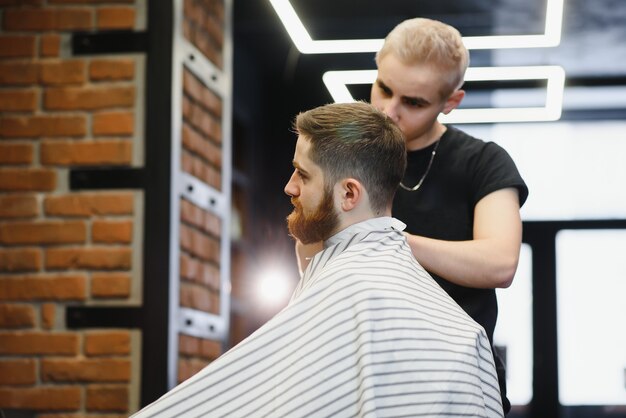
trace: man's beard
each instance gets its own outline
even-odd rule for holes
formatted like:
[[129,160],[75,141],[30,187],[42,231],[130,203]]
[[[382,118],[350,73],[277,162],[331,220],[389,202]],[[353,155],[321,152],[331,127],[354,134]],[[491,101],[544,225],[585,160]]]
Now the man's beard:
[[307,216],[303,213],[303,209],[298,199],[292,197],[291,201],[294,206],[294,210],[287,218],[288,227],[290,234],[304,244],[308,244],[326,240],[334,233],[339,223],[339,219],[338,215],[335,211],[333,203],[332,192],[325,191],[323,198],[313,214]]

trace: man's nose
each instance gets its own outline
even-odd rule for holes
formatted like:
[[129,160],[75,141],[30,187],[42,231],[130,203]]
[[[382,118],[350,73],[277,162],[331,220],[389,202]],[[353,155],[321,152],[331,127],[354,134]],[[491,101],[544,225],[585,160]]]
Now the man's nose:
[[284,192],[288,195],[292,197],[295,197],[299,195],[299,190],[296,184],[295,179],[296,174],[294,170],[291,176],[284,188]]

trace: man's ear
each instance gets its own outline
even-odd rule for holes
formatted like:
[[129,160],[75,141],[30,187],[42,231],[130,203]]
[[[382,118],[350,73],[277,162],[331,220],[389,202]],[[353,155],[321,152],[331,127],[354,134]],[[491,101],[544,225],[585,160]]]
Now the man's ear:
[[352,210],[360,204],[364,197],[364,189],[362,184],[357,180],[353,178],[347,178],[339,182],[341,197],[340,206],[342,210],[346,212]]
[[456,90],[446,101],[442,113],[446,115],[459,106],[465,95],[465,90]]

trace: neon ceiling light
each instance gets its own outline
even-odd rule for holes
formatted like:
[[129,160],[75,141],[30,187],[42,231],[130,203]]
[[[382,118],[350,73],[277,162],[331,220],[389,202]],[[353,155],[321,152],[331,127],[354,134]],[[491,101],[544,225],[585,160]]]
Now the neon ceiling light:
[[[547,121],[557,120],[561,117],[565,75],[563,68],[559,66],[529,66],[525,67],[476,67],[467,69],[465,81],[530,80],[547,80],[545,105],[541,107],[478,108],[472,109],[456,109],[447,115],[440,115],[439,120],[445,123],[487,123],[510,122]],[[376,80],[377,70],[355,70],[353,71],[330,71],[323,74],[323,81],[335,102],[352,102],[354,99],[346,86],[352,84],[371,84]]]
[[[383,39],[330,40],[313,40],[293,7],[289,0],[269,0],[298,50],[304,54],[357,53],[376,52],[382,47]],[[468,49],[497,49],[554,47],[560,44],[564,0],[547,0],[546,8],[544,33],[536,35],[477,36],[462,38]]]

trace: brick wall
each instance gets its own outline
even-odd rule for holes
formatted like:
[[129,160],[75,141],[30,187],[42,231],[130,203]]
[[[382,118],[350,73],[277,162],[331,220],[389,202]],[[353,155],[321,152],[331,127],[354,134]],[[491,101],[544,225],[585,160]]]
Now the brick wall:
[[[78,168],[143,167],[143,102],[143,55],[72,55],[71,45],[72,31],[141,30],[148,0],[0,0],[0,409],[50,418],[93,416],[122,417],[134,412],[139,406],[140,332],[127,329],[68,329],[65,315],[67,306],[134,306],[141,303],[143,253],[143,196],[140,192],[114,190],[78,191],[70,189],[69,171]],[[224,226],[220,217],[186,199],[180,199],[179,238],[180,306],[215,315],[229,315],[222,311],[221,276]],[[180,168],[218,192],[224,192],[224,181],[224,99],[188,69],[184,69],[181,84]],[[225,69],[224,38],[225,0],[183,0],[183,35],[218,71]],[[178,333],[177,381],[183,381],[221,354],[223,342]]]
[[[182,198],[180,204],[180,306],[216,315],[220,315],[220,262],[222,227],[220,219],[210,212]],[[223,100],[189,70],[183,68],[182,93],[181,171],[192,175],[215,190],[222,191],[222,171],[223,167],[222,134]],[[186,41],[194,45],[206,59],[218,68],[223,68],[224,0],[184,0],[183,35]],[[179,334],[178,382],[187,379],[221,354],[222,342]]]
[[141,197],[136,192],[120,191],[76,192],[69,189],[68,171],[74,167],[128,166],[141,164],[140,157],[135,151],[143,146],[136,118],[143,101],[137,92],[142,77],[137,56],[72,56],[69,44],[71,31],[83,30],[137,29],[141,0],[0,0],[0,209],[0,409],[32,411],[39,417],[125,416],[137,407],[137,379],[133,372],[132,354],[138,350],[133,332],[124,329],[72,330],[65,328],[65,307],[77,304],[124,304],[138,301],[139,278],[133,260],[142,243],[135,231],[144,218],[138,207]]

